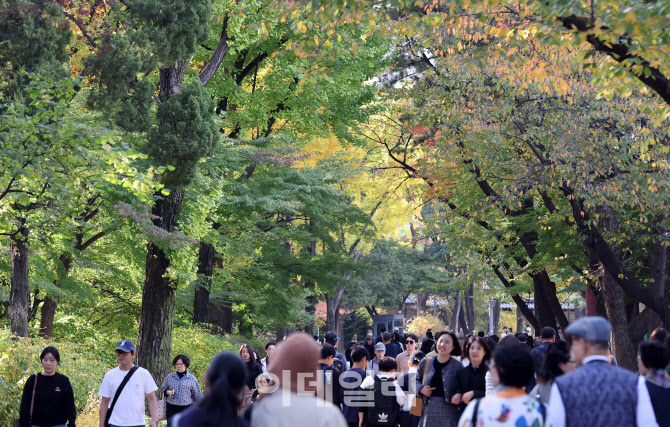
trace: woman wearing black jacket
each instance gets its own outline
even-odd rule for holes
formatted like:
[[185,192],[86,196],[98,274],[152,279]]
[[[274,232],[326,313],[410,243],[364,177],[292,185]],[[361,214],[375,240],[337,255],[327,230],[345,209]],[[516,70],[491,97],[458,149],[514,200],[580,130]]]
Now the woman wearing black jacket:
[[263,373],[262,371],[262,367],[256,357],[253,348],[248,344],[243,344],[240,349],[239,354],[244,361],[247,368],[247,387],[252,391],[256,389],[256,378]]
[[457,373],[458,388],[457,386],[458,394],[464,405],[468,405],[472,399],[485,397],[486,385],[485,377],[488,370],[488,363],[492,357],[492,352],[485,338],[481,337],[477,337],[467,346],[467,352],[469,364]]
[[[67,422],[68,427],[75,427],[76,411],[73,390],[67,377],[55,371],[60,362],[60,354],[55,347],[49,346],[42,351],[40,358],[43,369],[42,373],[31,375],[25,383],[21,402],[19,423],[20,427],[42,426],[65,427]],[[35,389],[35,395],[31,413],[31,404],[33,397],[33,389]]]

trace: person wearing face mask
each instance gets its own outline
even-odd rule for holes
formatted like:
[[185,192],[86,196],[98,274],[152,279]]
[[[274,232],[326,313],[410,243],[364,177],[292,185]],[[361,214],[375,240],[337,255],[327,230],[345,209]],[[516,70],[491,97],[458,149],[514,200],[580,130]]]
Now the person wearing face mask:
[[454,332],[442,331],[436,334],[435,348],[438,356],[422,359],[417,371],[416,388],[424,400],[425,408],[420,423],[421,427],[456,426],[460,416],[459,405],[462,401],[458,396],[458,383],[457,376],[463,366],[457,358],[461,353],[460,344]]
[[51,346],[44,348],[40,356],[43,372],[29,376],[24,386],[20,409],[19,427],[51,426],[56,427],[75,426],[76,412],[73,390],[68,377],[56,372],[56,368],[60,365],[60,355],[56,347]]
[[455,395],[456,400],[461,399],[463,408],[474,399],[484,397],[486,389],[485,377],[488,370],[488,363],[492,357],[492,352],[485,339],[481,337],[476,337],[470,344],[468,348],[468,354],[469,364],[459,371],[457,378],[458,380],[458,394]]

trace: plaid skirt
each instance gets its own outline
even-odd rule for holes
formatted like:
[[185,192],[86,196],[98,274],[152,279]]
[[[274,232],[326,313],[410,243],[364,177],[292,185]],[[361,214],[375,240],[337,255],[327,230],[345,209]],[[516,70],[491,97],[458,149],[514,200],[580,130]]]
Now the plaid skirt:
[[447,404],[444,397],[429,397],[425,406],[424,413],[419,423],[419,427],[456,427],[461,415],[458,405]]

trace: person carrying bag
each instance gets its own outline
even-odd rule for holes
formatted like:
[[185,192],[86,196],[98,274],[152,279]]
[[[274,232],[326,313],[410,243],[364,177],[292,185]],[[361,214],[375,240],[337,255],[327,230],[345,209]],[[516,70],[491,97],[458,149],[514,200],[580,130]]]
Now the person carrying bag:
[[139,366],[133,366],[128,373],[124,378],[117,390],[110,406],[107,412],[104,427],[110,427],[109,421],[114,408],[119,397],[124,388],[134,373],[138,370]]

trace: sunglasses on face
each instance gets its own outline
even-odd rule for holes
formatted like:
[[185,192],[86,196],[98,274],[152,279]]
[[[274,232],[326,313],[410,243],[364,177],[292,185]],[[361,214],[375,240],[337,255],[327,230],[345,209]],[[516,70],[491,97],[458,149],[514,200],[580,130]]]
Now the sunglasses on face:
[[409,344],[415,344],[415,341],[411,340],[407,340],[406,343]]

